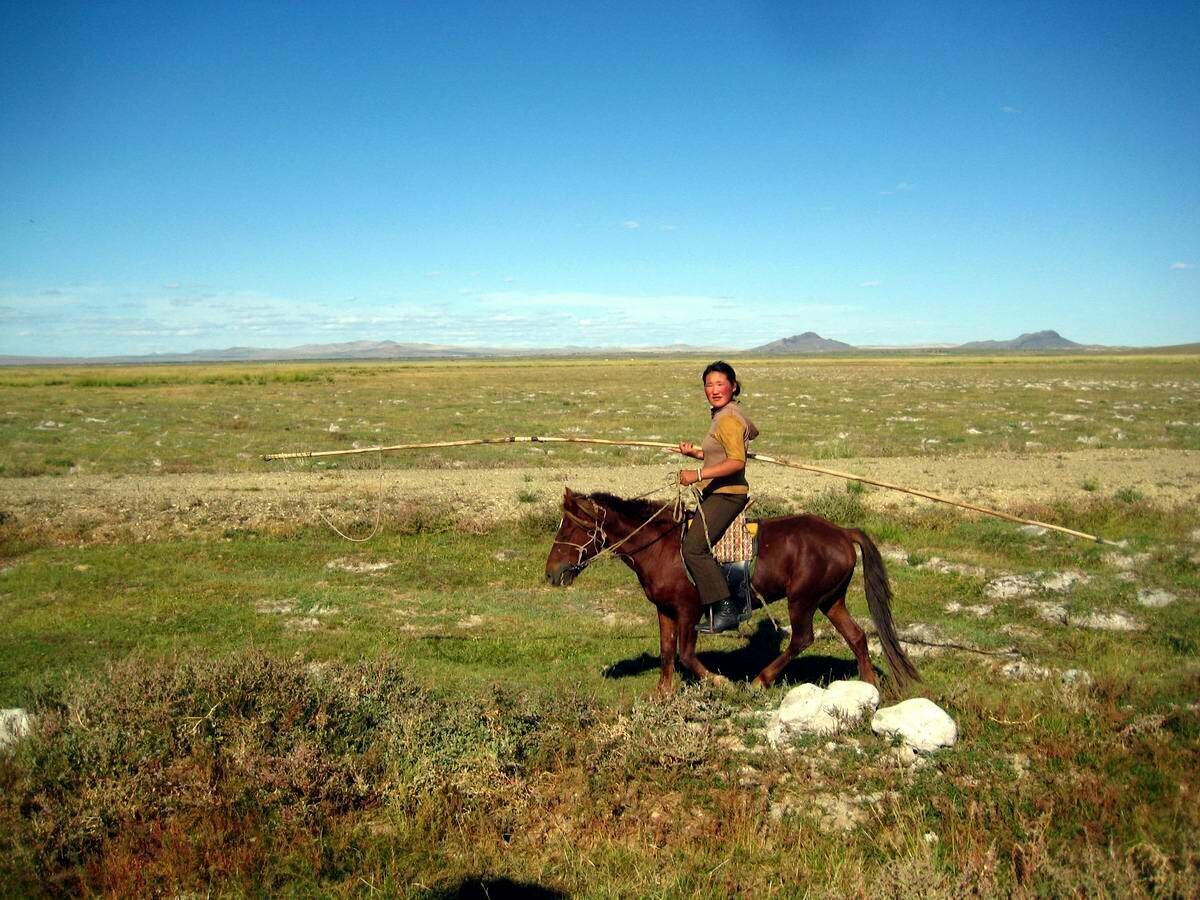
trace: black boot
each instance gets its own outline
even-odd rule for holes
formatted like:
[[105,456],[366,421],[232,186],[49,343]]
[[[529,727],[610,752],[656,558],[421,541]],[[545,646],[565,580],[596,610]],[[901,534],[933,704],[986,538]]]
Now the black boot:
[[714,634],[736,629],[741,621],[749,617],[748,613],[743,616],[743,612],[733,598],[727,598],[713,604],[702,611],[700,621],[697,627],[699,633]]

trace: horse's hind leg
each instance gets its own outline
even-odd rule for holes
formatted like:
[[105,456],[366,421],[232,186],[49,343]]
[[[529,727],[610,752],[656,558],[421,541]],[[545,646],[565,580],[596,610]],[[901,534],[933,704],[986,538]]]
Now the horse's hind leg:
[[791,626],[791,635],[788,645],[780,655],[759,673],[751,686],[763,688],[771,686],[777,679],[792,659],[809,646],[814,641],[813,626],[813,618],[815,611],[814,606],[789,599],[789,618]]
[[836,629],[843,637],[854,654],[858,667],[860,679],[879,688],[879,682],[869,657],[867,639],[863,631],[852,618],[845,604],[845,591],[843,590],[827,608],[822,604],[822,610]]

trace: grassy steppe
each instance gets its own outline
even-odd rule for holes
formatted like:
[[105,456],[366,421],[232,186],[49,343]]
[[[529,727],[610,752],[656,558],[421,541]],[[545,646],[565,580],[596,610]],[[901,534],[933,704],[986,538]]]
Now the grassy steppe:
[[[1,369],[0,477],[70,472],[139,474],[258,470],[260,454],[279,451],[339,449],[383,443],[429,442],[522,433],[672,441],[698,434],[698,360],[639,360],[392,364],[216,365],[78,369]],[[738,361],[745,403],[762,431],[760,452],[811,459],[848,457],[1070,450],[1088,446],[1200,449],[1200,360],[1191,357],[1076,357],[886,358]],[[636,457],[640,451],[593,447],[480,447],[392,458],[394,466],[466,466],[483,468],[588,459]]]
[[[0,755],[0,883],[10,895],[111,893],[474,896],[535,889],[583,896],[1084,894],[1190,896],[1200,889],[1197,803],[1200,512],[1091,489],[1068,509],[1017,503],[1013,511],[1128,540],[1124,548],[1096,546],[934,507],[872,512],[855,486],[803,499],[805,508],[866,529],[890,549],[897,624],[936,646],[918,659],[925,695],[955,716],[961,741],[916,770],[894,763],[889,744],[861,726],[838,739],[810,739],[790,754],[765,748],[761,719],[795,683],[854,677],[850,652],[829,627],[766,695],[688,684],[667,701],[646,700],[658,666],[653,612],[625,567],[601,562],[568,590],[549,589],[540,575],[557,515],[539,498],[522,519],[468,531],[435,509],[390,522],[366,545],[294,523],[197,538],[74,545],[0,524],[0,706],[25,706],[39,715],[34,736]],[[217,472],[261,465],[237,453],[366,442],[545,432],[672,439],[699,431],[697,391],[687,363],[643,361],[632,365],[556,364],[160,368],[5,372],[5,475],[34,474],[58,451],[78,470],[138,475],[184,465]],[[803,458],[843,453],[952,453],[1076,448],[1082,435],[1142,447],[1196,448],[1200,374],[1196,359],[749,362],[743,367],[751,406],[775,453]],[[702,638],[705,665],[744,680],[776,652],[780,638],[761,611],[737,638]],[[986,589],[995,576],[1038,572],[1087,576],[1068,590],[997,600]],[[435,465],[504,466],[515,448],[478,449]],[[1079,626],[1088,615],[1121,612],[1144,627],[1129,633]],[[1161,609],[1141,606],[1137,592],[1158,589],[1177,597]],[[1022,678],[1000,673],[1016,652],[1028,666]],[[850,608],[868,622],[859,584]],[[1061,604],[1067,622],[1039,613]],[[1065,685],[1066,669],[1088,674]]]

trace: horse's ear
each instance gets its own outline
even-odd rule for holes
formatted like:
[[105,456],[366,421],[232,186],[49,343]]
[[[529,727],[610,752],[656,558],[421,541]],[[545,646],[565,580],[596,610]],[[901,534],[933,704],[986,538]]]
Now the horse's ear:
[[576,494],[568,487],[564,487],[563,503],[563,507],[574,506],[576,502]]
[[600,514],[598,509],[594,503],[586,497],[582,497],[577,500],[576,506],[592,517],[599,517]]

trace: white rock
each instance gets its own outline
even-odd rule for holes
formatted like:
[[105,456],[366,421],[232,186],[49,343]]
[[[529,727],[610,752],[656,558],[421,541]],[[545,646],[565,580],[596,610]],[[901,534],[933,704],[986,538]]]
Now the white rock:
[[982,578],[986,576],[986,571],[983,567],[962,563],[954,563],[935,556],[916,567],[921,570],[929,570],[944,574],[952,574]]
[[1114,631],[1139,631],[1145,628],[1144,624],[1121,612],[1111,613],[1092,613],[1086,616],[1072,620],[1072,624],[1094,629]]
[[947,613],[955,613],[962,612],[979,618],[988,617],[993,611],[994,607],[987,604],[982,604],[970,606],[964,606],[954,601],[952,601],[944,606]]
[[1093,683],[1093,679],[1090,673],[1085,670],[1072,668],[1063,671],[1060,676],[1061,683],[1066,686],[1076,686],[1085,687]]
[[1121,570],[1128,570],[1145,563],[1149,561],[1151,557],[1150,553],[1146,552],[1128,555],[1114,552],[1105,554],[1102,558],[1104,562],[1114,568]]
[[1037,592],[1039,585],[1035,578],[1031,576],[1013,575],[1005,575],[992,580],[985,587],[985,593],[990,599],[1001,600],[1028,597]]
[[1008,678],[1020,680],[1033,680],[1045,678],[1051,676],[1051,670],[1025,660],[1015,660],[1001,667],[1001,674]]
[[1039,617],[1047,621],[1062,624],[1067,624],[1068,618],[1068,614],[1066,609],[1063,605],[1050,602],[1035,602],[1030,604],[1036,610]]
[[768,742],[774,748],[791,737],[807,734],[829,735],[841,731],[878,706],[880,698],[877,688],[864,682],[854,681],[837,681],[825,689],[813,684],[803,684],[789,691],[768,724],[766,734]]
[[1065,571],[1045,577],[1041,580],[1041,585],[1048,590],[1061,593],[1070,590],[1076,584],[1086,584],[1089,580],[1088,576],[1076,571]]
[[1024,525],[1019,528],[1018,531],[1027,535],[1040,536],[1047,533],[1047,529],[1044,527],[1036,525]]
[[22,708],[0,709],[0,748],[16,742],[28,734],[32,727],[31,717]]
[[1141,588],[1137,594],[1137,600],[1142,606],[1154,608],[1159,608],[1167,606],[1174,602],[1178,598],[1174,594],[1164,590],[1159,589]]
[[879,710],[872,716],[871,729],[878,734],[898,734],[907,745],[920,752],[931,752],[941,747],[953,746],[957,739],[957,726],[953,719],[943,710],[927,698],[915,698]]
[[332,570],[339,570],[357,574],[362,574],[383,571],[391,567],[395,563],[387,561],[370,563],[366,562],[361,562],[346,558],[333,559],[326,564],[326,568]]
[[1196,528],[1191,532],[1190,537],[1193,542],[1200,542],[1200,528]]

